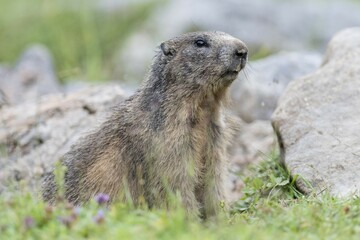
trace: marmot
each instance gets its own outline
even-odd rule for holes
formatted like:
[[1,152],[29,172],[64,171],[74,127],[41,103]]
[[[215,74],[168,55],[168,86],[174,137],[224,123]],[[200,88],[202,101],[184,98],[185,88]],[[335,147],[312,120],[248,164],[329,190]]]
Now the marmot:
[[[99,193],[109,194],[111,201],[119,199],[122,192],[128,192],[120,198],[130,197],[136,204],[141,198],[150,206],[166,206],[167,192],[178,193],[186,210],[190,214],[206,217],[215,214],[220,208],[220,201],[226,201],[224,185],[224,178],[227,172],[226,148],[233,131],[234,122],[224,108],[227,90],[238,74],[246,66],[248,49],[243,42],[225,33],[219,32],[194,32],[181,35],[162,43],[156,55],[148,75],[141,88],[133,95],[116,108],[110,117],[96,130],[79,140],[63,158],[62,162],[67,168],[65,175],[65,197],[75,204],[81,204]],[[52,172],[44,180],[43,198],[47,201],[53,202],[57,191]]]

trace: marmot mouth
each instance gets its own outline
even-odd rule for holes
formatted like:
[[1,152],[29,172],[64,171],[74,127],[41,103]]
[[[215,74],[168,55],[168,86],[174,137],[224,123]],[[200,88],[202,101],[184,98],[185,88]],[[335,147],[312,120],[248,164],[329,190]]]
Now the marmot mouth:
[[227,76],[237,76],[238,75],[240,71],[234,70],[228,70],[222,75]]
[[226,71],[222,74],[221,79],[224,83],[230,84],[231,83],[236,79],[237,79],[238,75],[240,71],[232,70],[228,70]]

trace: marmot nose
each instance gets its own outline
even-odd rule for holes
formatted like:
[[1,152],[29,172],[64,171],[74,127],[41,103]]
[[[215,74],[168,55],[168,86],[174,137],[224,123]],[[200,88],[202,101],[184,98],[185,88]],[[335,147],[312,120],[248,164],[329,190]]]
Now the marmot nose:
[[234,55],[237,63],[239,63],[239,65],[240,69],[238,70],[240,70],[244,68],[246,64],[248,55],[248,51],[246,47],[240,47],[239,49],[239,47],[235,49]]
[[234,54],[236,58],[241,59],[242,59],[246,60],[247,58],[248,51],[246,49],[242,48],[240,49],[236,49]]

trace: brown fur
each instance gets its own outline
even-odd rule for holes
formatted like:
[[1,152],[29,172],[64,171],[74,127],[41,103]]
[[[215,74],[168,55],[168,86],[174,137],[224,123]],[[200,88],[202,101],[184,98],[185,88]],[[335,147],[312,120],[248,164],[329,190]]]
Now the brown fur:
[[[241,41],[222,32],[196,32],[182,35],[161,44],[147,79],[139,90],[114,111],[112,115],[94,132],[84,137],[64,156],[63,163],[68,169],[65,175],[65,194],[67,199],[77,204],[87,201],[97,193],[105,193],[110,195],[112,201],[123,195],[127,190],[136,205],[142,197],[151,206],[163,206],[167,204],[167,193],[179,192],[183,203],[189,214],[207,216],[215,215],[218,210],[220,201],[226,201],[224,186],[224,179],[227,172],[226,149],[235,123],[228,115],[224,106],[228,87],[236,77],[239,71],[244,68],[247,57],[247,48]],[[56,187],[52,173],[45,178],[43,195],[45,200],[52,202],[56,194]]]

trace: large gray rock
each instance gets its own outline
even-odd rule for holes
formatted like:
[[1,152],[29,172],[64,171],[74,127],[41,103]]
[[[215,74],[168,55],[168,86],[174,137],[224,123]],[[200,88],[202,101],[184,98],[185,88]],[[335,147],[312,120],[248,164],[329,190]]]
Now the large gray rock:
[[94,128],[107,113],[107,109],[123,100],[126,94],[119,86],[105,86],[88,88],[68,95],[61,94],[49,95],[41,98],[40,101],[29,101],[25,103],[14,106],[6,106],[0,109],[0,193],[5,190],[9,186],[14,187],[15,183],[22,180],[36,189],[39,187],[38,181],[46,170],[52,167],[55,161],[59,159],[69,148],[72,143],[88,130]]
[[339,33],[330,41],[322,66],[314,74],[292,81],[282,98],[273,116],[273,125],[278,137],[282,153],[282,158],[285,164],[290,170],[293,176],[297,175],[301,176],[297,182],[299,189],[306,193],[325,191],[337,196],[345,196],[360,192],[360,64],[360,28],[350,28]]
[[27,100],[35,99],[47,94],[52,93],[60,92],[61,89],[54,71],[51,55],[46,48],[40,45],[34,45],[26,50],[22,55],[15,66],[13,68],[0,70],[0,89],[6,97],[9,104],[17,104]]
[[232,105],[234,110],[244,121],[249,122],[256,120],[270,120],[270,118],[277,105],[278,99],[281,95],[290,81],[314,71],[321,63],[321,57],[318,53],[298,52],[282,52],[254,62],[252,62],[246,67],[245,71],[240,74],[238,78],[231,87],[231,91]]

